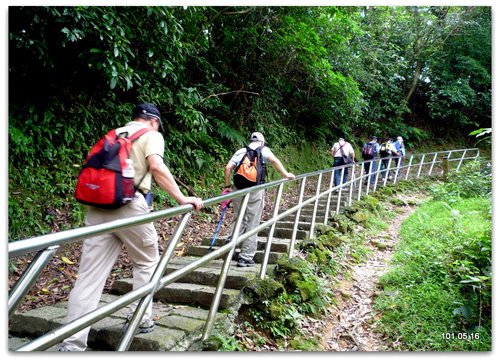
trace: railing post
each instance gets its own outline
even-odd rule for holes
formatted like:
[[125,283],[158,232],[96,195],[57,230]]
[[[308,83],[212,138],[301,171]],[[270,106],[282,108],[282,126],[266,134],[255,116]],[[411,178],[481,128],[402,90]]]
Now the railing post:
[[[366,162],[365,160],[361,165],[360,176],[359,186],[358,191],[357,201],[359,201],[361,198],[362,188],[364,172],[364,166]],[[369,187],[368,185],[367,188]],[[369,176],[368,177],[369,179]]]
[[[295,218],[290,245],[289,253],[288,257],[291,258],[293,255],[294,248],[296,237],[298,225],[300,218],[300,214],[301,212],[304,193],[306,182],[307,177],[303,177],[300,188],[299,195],[298,205],[300,205]],[[335,171],[332,171],[332,178],[333,176],[333,172]]]
[[396,168],[394,174],[393,184],[396,184],[400,171],[400,167],[402,160],[402,156],[401,156],[397,158],[397,161],[395,161],[396,165]]
[[139,326],[142,320],[142,318],[147,309],[149,304],[153,301],[153,297],[157,290],[161,279],[167,268],[168,263],[175,250],[177,244],[180,239],[185,228],[193,212],[188,213],[184,214],[180,222],[179,222],[173,235],[169,242],[168,246],[156,268],[154,273],[150,281],[155,283],[155,285],[151,292],[140,300],[125,332],[119,344],[116,349],[116,351],[127,351],[135,335],[135,331]]
[[437,151],[434,155],[430,168],[429,173],[428,171],[428,176],[431,176],[432,171],[438,154]]
[[16,283],[9,294],[8,303],[8,313],[9,317],[14,313],[23,300],[24,297],[28,292],[44,268],[48,263],[59,248],[59,246],[51,246],[44,250],[38,252],[31,262],[29,266],[23,273],[20,279]]
[[215,320],[215,319],[220,302],[222,293],[226,280],[231,261],[234,253],[240,230],[246,211],[250,195],[250,193],[247,193],[242,201],[233,232],[230,243],[234,243],[234,244],[225,259],[214,295],[210,308],[202,336],[202,340],[206,340],[210,336]]
[[384,187],[386,186],[389,175],[390,175],[391,165],[392,158],[389,157],[387,167],[385,171],[386,173],[384,179],[383,185]]
[[369,168],[368,173],[366,177],[366,181],[365,181],[367,185],[366,190],[366,195],[370,194],[369,193],[371,183],[372,173],[373,171],[374,173],[373,166],[374,159],[368,161],[369,163]]
[[[315,220],[316,218],[317,209],[319,201],[319,198],[317,198],[314,203],[312,218],[309,234],[309,237],[312,238],[314,237]],[[317,197],[320,193],[321,184],[322,180],[322,173],[318,174],[318,178],[316,190],[316,195]]]
[[410,158],[409,163],[406,174],[405,179],[406,180],[408,180],[409,175],[411,166],[412,166],[413,158],[415,156],[411,155]]
[[[331,191],[328,193],[326,206],[325,210],[324,223],[326,225],[328,221],[329,207],[330,209],[331,193],[332,193]],[[328,188],[328,190],[331,190],[332,188],[334,177],[334,171],[332,171],[330,180]]]
[[338,214],[340,210],[341,197],[342,197],[343,182],[344,172],[345,168],[342,168],[341,171],[341,175],[340,179],[341,179],[340,185],[338,185],[339,189],[338,190],[338,198],[337,203],[336,214]]
[[467,149],[465,149],[461,157],[458,165],[456,169],[456,172],[458,172],[460,168],[462,163],[467,151]]
[[[260,279],[264,279],[271,249],[273,236],[276,224],[276,222],[274,222],[269,230],[269,234],[267,240],[266,247],[263,259],[259,276]],[[282,195],[283,188],[285,183],[280,183],[277,194],[274,208],[273,213],[273,218],[277,217],[279,211],[279,207]]]
[[348,206],[351,206],[352,202],[352,196],[353,190],[355,186],[354,183],[356,179],[355,174],[355,172],[356,164],[352,164],[351,169],[351,179],[349,185],[349,191],[348,202]]
[[424,154],[423,153],[421,160],[417,175],[416,179],[417,178],[421,177],[420,176],[420,175],[424,161],[426,155]]
[[376,191],[378,184],[379,174],[380,176],[382,162],[381,159],[379,159],[377,169],[373,191]]

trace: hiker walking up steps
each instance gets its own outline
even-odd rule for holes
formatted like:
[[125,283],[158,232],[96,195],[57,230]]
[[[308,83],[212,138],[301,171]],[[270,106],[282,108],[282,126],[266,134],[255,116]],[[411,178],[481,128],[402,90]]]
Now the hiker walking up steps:
[[380,146],[377,142],[378,138],[375,136],[371,136],[369,142],[365,143],[362,149],[362,158],[365,160],[364,165],[365,176],[371,173],[373,174],[366,179],[365,184],[367,184],[369,177],[370,183],[372,186],[375,182],[376,178],[377,165],[377,161],[376,161]]
[[[75,193],[77,200],[88,205],[101,205],[88,207],[85,222],[88,226],[144,214],[150,211],[146,198],[150,193],[152,178],[180,204],[192,204],[196,211],[203,207],[202,199],[195,197],[187,197],[183,195],[169,170],[163,161],[164,149],[163,126],[158,108],[150,103],[136,105],[132,115],[132,120],[123,127],[111,131],[97,143],[91,151],[80,174]],[[150,281],[159,261],[158,238],[153,222],[118,230],[86,239],[83,244],[79,270],[79,276],[69,296],[67,321],[70,322],[96,309],[103,291],[106,280],[124,245],[133,264],[133,289],[137,289]],[[90,326],[63,340],[59,347],[59,351],[86,351]],[[111,190],[116,182],[109,183],[109,189],[101,194],[96,194],[101,187],[94,187],[106,178],[95,178],[91,181],[79,182],[84,178],[100,172],[108,172],[121,182],[115,190]],[[147,308],[137,333],[150,333],[154,327],[152,303]],[[104,169],[111,163],[109,159],[115,146],[120,149],[113,159],[113,169]],[[130,305],[129,318],[133,315],[138,302]],[[128,188],[131,192],[125,197],[121,197],[121,190]],[[111,200],[107,200],[108,194],[118,194]],[[112,173],[124,166],[123,171]],[[125,154],[126,160],[120,159]]]
[[[390,180],[392,179],[392,173],[389,169],[388,171],[389,165],[390,160],[394,168],[394,164],[392,162],[391,157],[399,157],[399,154],[394,145],[392,138],[388,138],[386,142],[382,143],[379,150],[380,155],[382,164],[381,169],[386,171],[380,172],[385,179],[386,177]],[[397,162],[397,159],[393,161]]]
[[[354,150],[352,146],[349,142],[345,141],[344,138],[339,138],[339,141],[334,144],[331,150],[331,153],[334,158],[333,168],[334,167],[349,164],[355,162],[355,154]],[[341,169],[335,170],[334,175],[334,185],[337,186],[341,184],[345,184],[348,180],[349,176],[349,168],[346,167],[344,170],[343,180],[340,180],[342,171]]]
[[[247,146],[238,150],[232,157],[227,164],[224,172],[225,184],[223,194],[233,190],[231,183],[232,178],[234,182],[234,191],[265,183],[266,173],[266,166],[269,161],[283,177],[290,179],[294,179],[295,175],[287,171],[284,167],[281,162],[265,144],[264,136],[259,132],[253,132],[250,138],[251,143]],[[250,193],[249,199],[241,227],[240,234],[244,233],[255,228],[259,225],[264,205],[264,200],[265,190],[261,190]],[[252,266],[256,263],[253,260],[257,250],[257,233],[242,241],[237,267],[242,267]],[[234,210],[234,216],[238,215],[241,207],[242,197],[233,200]],[[230,240],[233,234],[236,221],[236,217],[232,223],[227,240]]]

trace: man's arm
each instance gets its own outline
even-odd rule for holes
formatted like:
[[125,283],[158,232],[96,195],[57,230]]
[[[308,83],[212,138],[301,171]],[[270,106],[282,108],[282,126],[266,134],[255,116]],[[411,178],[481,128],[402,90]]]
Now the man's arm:
[[273,165],[280,174],[284,177],[290,179],[294,179],[295,177],[296,176],[292,173],[287,172],[286,170],[279,159],[275,156],[274,155],[270,155],[268,158],[268,159]]
[[173,176],[166,165],[164,164],[163,159],[158,155],[154,154],[147,157],[148,164],[153,177],[160,187],[166,191],[181,205],[186,204],[192,204],[197,212],[203,207],[203,203],[201,199],[197,197],[188,197],[183,195],[178,186]]
[[231,187],[231,176],[232,170],[236,167],[233,162],[229,161],[226,166],[224,171],[225,187],[226,188]]

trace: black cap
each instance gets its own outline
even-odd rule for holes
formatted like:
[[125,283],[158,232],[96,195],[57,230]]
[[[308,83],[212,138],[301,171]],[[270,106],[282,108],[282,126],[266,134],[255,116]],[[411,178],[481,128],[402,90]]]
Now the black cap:
[[133,113],[133,117],[137,117],[143,115],[150,117],[154,117],[158,119],[160,126],[160,130],[163,134],[164,130],[163,125],[161,120],[161,116],[160,112],[156,106],[150,103],[141,103],[143,104],[138,104],[134,109]]
[[376,136],[371,136],[370,139],[374,140],[378,140],[378,137]]

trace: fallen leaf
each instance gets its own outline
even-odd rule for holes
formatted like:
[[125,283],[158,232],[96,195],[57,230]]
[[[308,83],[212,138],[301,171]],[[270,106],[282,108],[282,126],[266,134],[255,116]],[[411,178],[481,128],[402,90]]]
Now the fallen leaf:
[[68,264],[71,265],[75,263],[73,262],[66,257],[64,256],[62,256],[61,259],[65,264]]

